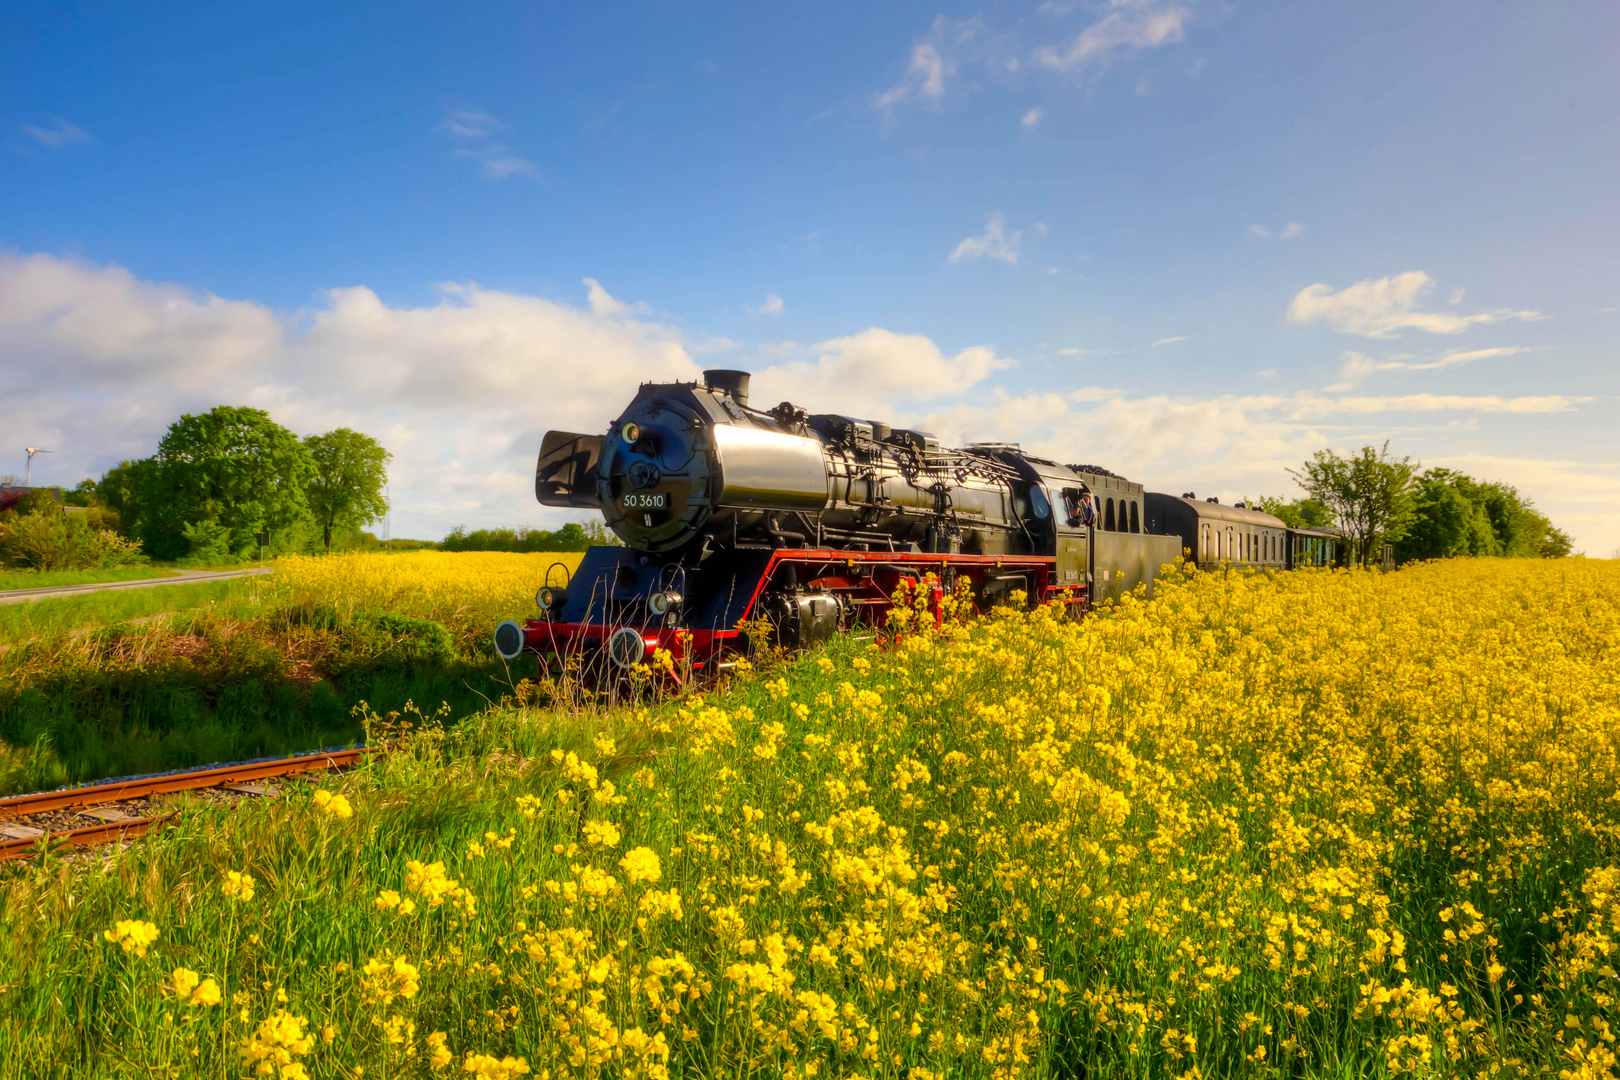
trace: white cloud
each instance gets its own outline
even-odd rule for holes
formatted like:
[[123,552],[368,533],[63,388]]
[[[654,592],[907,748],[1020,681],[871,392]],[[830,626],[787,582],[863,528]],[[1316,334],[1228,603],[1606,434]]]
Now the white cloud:
[[537,165],[506,145],[493,140],[494,133],[505,130],[505,125],[488,113],[477,109],[447,110],[440,128],[454,138],[469,144],[455,150],[456,156],[476,162],[485,177],[494,180],[503,180],[518,176],[541,181],[542,175]]
[[31,124],[21,124],[21,130],[30,137],[42,145],[52,149],[59,149],[73,142],[90,142],[94,140],[87,132],[57,116],[52,127],[42,127]]
[[950,262],[955,263],[976,261],[982,256],[1014,264],[1018,261],[1018,245],[1022,232],[1015,230],[1009,234],[1006,229],[1004,216],[999,210],[989,216],[984,234],[963,239],[948,258]]
[[1073,72],[1088,65],[1101,62],[1116,52],[1129,52],[1169,45],[1181,41],[1184,36],[1184,25],[1190,14],[1187,8],[1158,3],[1153,0],[1113,0],[1108,14],[1065,43],[1038,47],[1031,57],[1037,64],[1063,72]]
[[872,96],[871,104],[873,108],[890,115],[896,106],[911,101],[938,102],[947,92],[947,79],[955,75],[958,64],[956,49],[976,35],[983,26],[977,19],[954,22],[941,15],[936,18],[925,36],[913,44],[903,76],[896,84]]
[[489,114],[481,110],[447,110],[441,127],[451,135],[461,138],[476,139],[487,138],[495,132],[504,129],[504,125]]
[[1407,354],[1380,359],[1372,358],[1355,351],[1347,351],[1342,355],[1345,362],[1337,382],[1323,389],[1332,392],[1348,391],[1373,374],[1389,371],[1436,371],[1464,365],[1480,360],[1513,355],[1533,351],[1525,347],[1511,346],[1469,350],[1455,350],[1443,353],[1433,359],[1419,360]]
[[1476,324],[1489,324],[1509,319],[1532,321],[1543,318],[1538,312],[1497,309],[1464,316],[1418,309],[1418,302],[1436,283],[1422,271],[1411,271],[1385,278],[1362,280],[1336,293],[1326,284],[1313,284],[1296,294],[1286,314],[1290,321],[1304,325],[1324,322],[1331,330],[1373,338],[1397,337],[1400,330],[1411,329],[1437,334],[1457,334]]
[[755,311],[759,314],[781,314],[784,310],[784,304],[781,298],[775,294],[768,294],[763,302]]
[[1296,222],[1291,222],[1280,229],[1273,231],[1258,224],[1251,225],[1249,229],[1251,234],[1260,238],[1281,241],[1291,239],[1301,234],[1304,230],[1303,224]]
[[1039,122],[1044,114],[1041,108],[1037,107],[1029,110],[1023,117],[1021,121],[1022,127],[1027,130],[1035,127]]
[[[393,304],[363,285],[322,291],[304,311],[279,313],[262,304],[139,279],[124,268],[47,255],[0,253],[0,399],[15,443],[53,447],[43,481],[71,484],[129,457],[149,455],[169,422],[223,402],[261,407],[301,435],[347,425],[376,435],[393,453],[394,535],[438,536],[453,525],[553,525],[574,515],[538,508],[531,495],[534,457],[545,429],[600,431],[642,382],[696,378],[700,353],[739,349],[734,341],[685,334],[587,278],[577,303],[458,283],[439,285],[437,300],[419,305]],[[948,443],[1004,437],[1060,461],[1096,461],[1161,490],[1195,490],[1227,499],[1285,489],[1285,471],[1325,445],[1348,450],[1418,426],[1487,426],[1500,415],[1553,432],[1592,399],[1569,395],[1255,393],[1207,399],[1063,385],[1015,396],[998,385],[998,375],[1015,364],[987,344],[947,351],[927,336],[872,328],[807,347],[789,342],[751,345],[726,365],[746,367],[755,356],[754,396],[764,406],[785,398],[812,409],[852,413],[930,428]],[[1607,466],[1550,460],[1509,469],[1458,464],[1476,476],[1513,481],[1590,552],[1620,545],[1620,481],[1601,488],[1583,478],[1604,475]],[[1377,361],[1418,365],[1481,362],[1484,349]]]
[[1153,347],[1174,343],[1190,340],[1188,336],[1173,336],[1157,339],[1152,344]]
[[982,382],[994,372],[1014,366],[1014,361],[998,356],[991,346],[972,346],[948,357],[928,336],[901,334],[875,327],[850,336],[830,340],[811,347],[814,359],[791,361],[756,373],[753,386],[770,388],[765,396],[784,397],[814,410],[850,411],[875,405],[893,406],[906,400],[936,398],[960,393]]
[[523,177],[536,180],[543,179],[538,166],[503,145],[491,143],[475,147],[458,149],[457,156],[475,161],[484,175],[491,180],[503,180],[513,177]]

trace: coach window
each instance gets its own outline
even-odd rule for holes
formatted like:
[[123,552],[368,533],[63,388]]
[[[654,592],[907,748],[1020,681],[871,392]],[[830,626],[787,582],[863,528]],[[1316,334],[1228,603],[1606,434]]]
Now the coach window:
[[1210,527],[1207,523],[1202,526],[1201,544],[1202,544],[1201,550],[1202,558],[1208,560],[1210,556]]
[[1106,500],[1105,519],[1104,527],[1105,531],[1115,531],[1115,516],[1114,501],[1111,497]]
[[1130,532],[1134,534],[1141,532],[1140,525],[1138,504],[1133,500],[1130,504]]

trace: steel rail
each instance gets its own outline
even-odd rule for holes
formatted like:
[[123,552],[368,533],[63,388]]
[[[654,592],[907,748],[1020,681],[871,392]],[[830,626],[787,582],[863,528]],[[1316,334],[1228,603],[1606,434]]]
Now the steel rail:
[[0,840],[0,863],[32,857],[44,851],[64,844],[76,848],[85,848],[127,839],[136,839],[169,822],[175,815],[171,813],[160,817],[136,818],[75,829],[64,832],[46,832],[38,837]]
[[65,810],[162,794],[299,774],[305,772],[356,764],[374,750],[359,748],[212,768],[0,799],[0,821],[48,812]]

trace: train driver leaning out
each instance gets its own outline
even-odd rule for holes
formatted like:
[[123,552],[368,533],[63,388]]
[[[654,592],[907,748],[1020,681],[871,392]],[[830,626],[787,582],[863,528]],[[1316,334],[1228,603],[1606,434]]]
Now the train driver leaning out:
[[1081,491],[1079,502],[1072,517],[1070,524],[1085,527],[1089,527],[1095,524],[1096,518],[1096,510],[1090,491]]

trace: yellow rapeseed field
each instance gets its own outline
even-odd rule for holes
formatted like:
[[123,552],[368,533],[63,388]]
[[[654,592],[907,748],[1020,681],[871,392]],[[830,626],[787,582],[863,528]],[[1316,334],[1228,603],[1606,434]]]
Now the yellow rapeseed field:
[[381,554],[354,553],[314,556],[290,556],[279,559],[263,594],[276,607],[304,602],[330,605],[346,616],[362,610],[384,610],[427,618],[458,626],[487,624],[488,631],[500,620],[534,614],[534,595],[551,574],[560,583],[579,566],[583,553],[417,552]]
[[246,807],[100,866],[49,870],[11,883],[0,981],[0,1074],[154,1075],[585,1077],[1474,1076],[1613,1077],[1620,895],[1620,563],[1462,560],[1381,573],[1198,574],[1078,624],[1012,610],[937,634],[911,626],[885,647],[851,641],[711,697],[594,717],[497,710],[329,786]]

